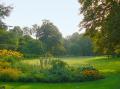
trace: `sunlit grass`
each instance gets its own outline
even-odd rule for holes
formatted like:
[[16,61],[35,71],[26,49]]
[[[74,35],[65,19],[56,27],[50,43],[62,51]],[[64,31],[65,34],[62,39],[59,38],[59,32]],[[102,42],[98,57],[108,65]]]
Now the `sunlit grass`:
[[[120,58],[112,58],[108,59],[107,57],[102,56],[100,57],[70,57],[66,58],[68,57],[64,58],[59,58],[59,59],[64,61],[70,65],[73,66],[89,65],[91,65],[95,67],[103,73],[113,73],[120,72]],[[31,60],[24,60],[21,62],[33,65],[39,65],[39,61],[40,63],[39,59],[35,59]]]

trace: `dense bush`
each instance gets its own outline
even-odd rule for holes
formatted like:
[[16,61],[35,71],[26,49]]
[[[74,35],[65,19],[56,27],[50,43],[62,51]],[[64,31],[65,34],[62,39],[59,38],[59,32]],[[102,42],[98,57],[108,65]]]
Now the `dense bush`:
[[96,70],[93,66],[86,66],[82,68],[82,73],[84,76],[86,80],[95,80],[100,78],[101,77],[102,77],[99,72],[100,71]]
[[81,81],[92,80],[96,80],[102,78],[102,75],[100,75],[99,71],[92,66],[88,65],[83,65],[85,66],[81,66],[78,68],[74,69],[74,73],[72,74],[74,74],[74,78],[76,78],[76,81]]
[[0,62],[0,80],[5,81],[13,81],[30,82],[78,82],[85,81],[96,80],[102,78],[98,70],[96,70],[93,66],[87,65],[88,66],[72,67],[70,66],[64,62],[60,60],[48,60],[46,59],[42,61],[42,58],[40,61],[40,64],[36,65],[32,65],[23,63],[21,62],[17,62],[13,64],[9,62]]
[[21,71],[20,71],[16,69],[10,68],[6,68],[4,69],[0,69],[0,80],[5,81],[17,81],[19,79]]
[[69,65],[62,61],[58,60],[52,60],[49,65],[50,66],[42,69],[41,70],[41,65],[31,66],[33,65],[29,66],[31,65],[24,67],[20,67],[19,65],[19,69],[22,70],[23,70],[23,72],[20,78],[20,81],[25,82],[78,82],[85,81],[96,80],[102,78],[102,77],[99,72],[99,71],[94,68],[94,67],[89,65],[85,66],[81,66],[77,68],[75,67],[70,67]]
[[65,62],[58,60],[53,60],[51,64],[51,68],[49,69],[48,70],[47,77],[46,75],[47,79],[46,77],[46,82],[60,82],[69,81],[71,73],[70,72],[69,68],[67,67],[69,67]]
[[16,68],[13,68],[11,64],[11,63],[3,61],[0,61],[0,80],[3,81],[18,81],[22,72]]
[[11,64],[7,62],[3,61],[5,62],[0,62],[0,69],[3,69],[11,67]]

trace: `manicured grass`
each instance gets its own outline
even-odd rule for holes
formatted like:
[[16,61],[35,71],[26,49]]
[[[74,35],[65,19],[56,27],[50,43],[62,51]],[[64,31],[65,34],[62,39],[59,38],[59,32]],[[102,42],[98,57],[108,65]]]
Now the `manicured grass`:
[[[116,58],[108,59],[104,57],[97,57],[83,58],[85,57],[81,58],[77,57],[78,58],[62,58],[62,60],[66,61],[68,64],[76,66],[81,65],[89,64],[94,66],[98,69],[104,74],[106,78],[104,79],[99,80],[95,81],[84,82],[78,83],[53,83],[55,84],[51,83],[0,83],[0,85],[6,85],[6,89],[13,89],[11,88],[16,89],[120,89],[120,58]],[[35,61],[31,60],[23,61],[27,63],[29,62],[30,64],[34,64],[38,62],[39,60],[36,59]]]

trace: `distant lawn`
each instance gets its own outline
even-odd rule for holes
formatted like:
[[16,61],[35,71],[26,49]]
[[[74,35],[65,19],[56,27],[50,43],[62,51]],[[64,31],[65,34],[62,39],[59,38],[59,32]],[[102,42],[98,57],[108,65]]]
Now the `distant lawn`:
[[92,57],[90,58],[85,58],[81,59],[80,57],[81,60],[78,59],[80,58],[75,58],[77,59],[73,58],[73,59],[69,58],[69,60],[67,59],[63,60],[66,62],[71,65],[72,65],[76,66],[89,64],[93,66],[103,73],[110,75],[109,74],[111,75],[111,73],[116,73],[114,74],[119,73],[120,73],[120,58],[111,58],[109,59],[105,57]]
[[[0,85],[6,85],[6,89],[13,89],[11,88],[16,89],[120,89],[120,58],[116,58],[108,59],[104,57],[92,57],[88,58],[88,57],[83,58],[76,57],[72,58],[62,58],[62,60],[66,61],[68,64],[76,66],[85,64],[89,64],[94,66],[102,72],[100,73],[103,73],[106,77],[105,79],[94,81],[85,82],[77,83],[58,83],[54,84],[50,83],[49,84],[45,83],[0,83]],[[38,63],[39,60],[35,59],[37,60],[25,60],[24,62],[32,64]]]

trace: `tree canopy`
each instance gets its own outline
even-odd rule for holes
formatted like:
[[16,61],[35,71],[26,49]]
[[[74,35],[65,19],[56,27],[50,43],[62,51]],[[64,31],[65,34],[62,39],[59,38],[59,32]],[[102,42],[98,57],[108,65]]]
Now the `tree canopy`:
[[43,20],[43,25],[42,23],[41,27],[37,27],[40,29],[37,29],[37,32],[36,37],[43,42],[46,46],[46,51],[56,55],[60,54],[59,53],[58,51],[59,51],[63,52],[64,50],[63,44],[62,41],[62,34],[61,34],[56,26],[48,20]]
[[67,50],[67,55],[78,56],[92,56],[93,54],[92,43],[90,38],[85,36],[82,34],[80,34],[76,32],[77,33],[73,33],[70,37],[69,35],[66,39],[65,37],[65,42],[64,42],[66,50]]
[[81,10],[80,12],[84,15],[84,19],[83,20],[80,24],[80,26],[84,27],[85,29],[86,27],[86,34],[90,36],[93,40],[95,51],[98,52],[105,54],[113,55],[114,54],[120,54],[118,50],[120,50],[120,26],[119,28],[120,22],[120,1],[118,0],[79,0],[79,3],[82,5]]
[[[91,39],[89,37],[85,37],[85,36],[78,34],[80,33],[75,33],[71,35],[66,38],[62,37],[62,35],[57,26],[48,20],[43,20],[42,25],[38,25],[36,24],[31,27],[25,27],[15,26],[12,28],[6,28],[8,27],[3,21],[4,18],[5,20],[5,17],[9,16],[10,12],[11,12],[12,8],[11,6],[5,6],[4,4],[0,4],[0,49],[4,49],[13,50],[19,51],[24,54],[25,57],[40,56],[46,55],[61,56],[67,56],[65,55],[74,56],[88,56],[93,55]],[[119,50],[116,50],[116,52],[119,52]]]

